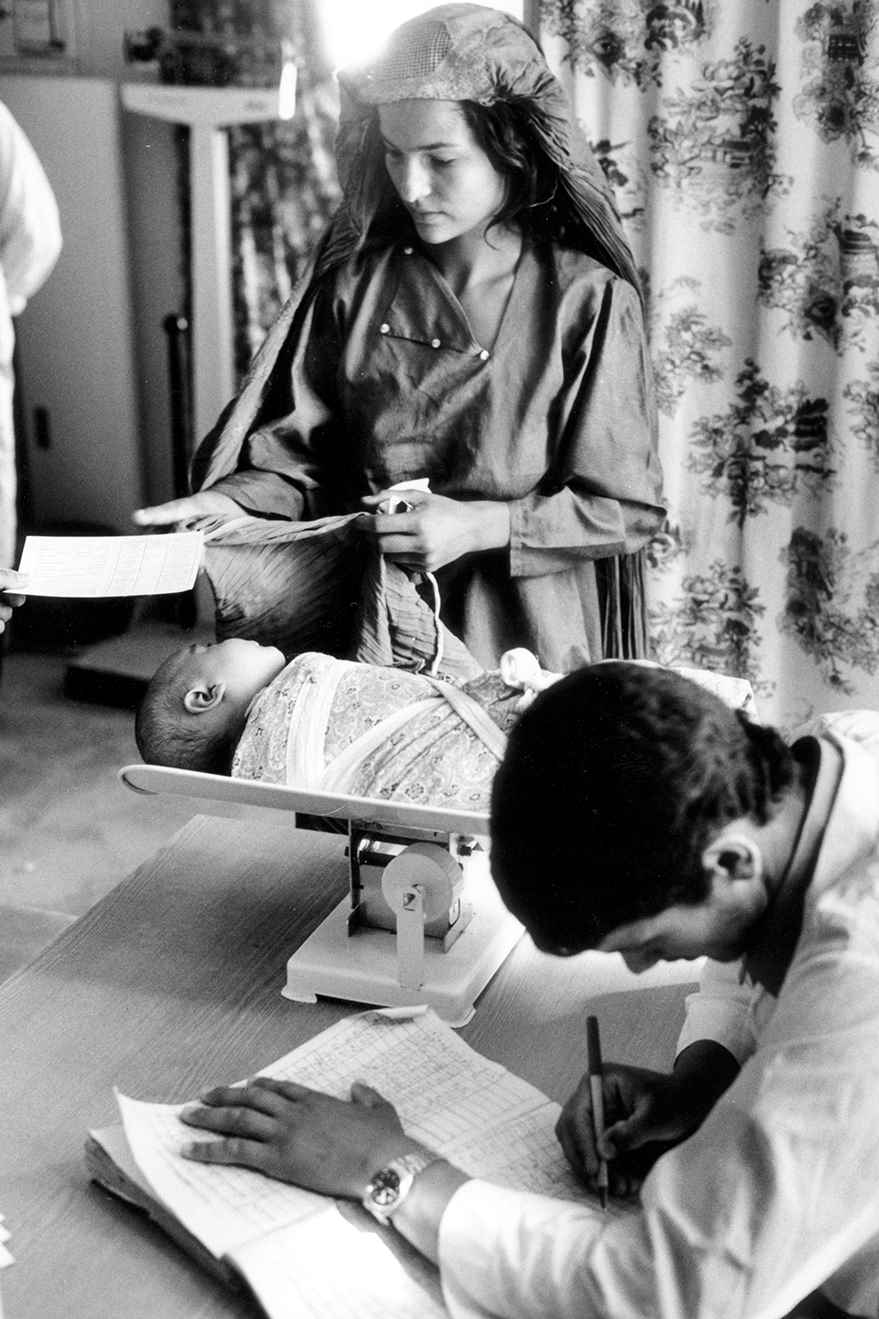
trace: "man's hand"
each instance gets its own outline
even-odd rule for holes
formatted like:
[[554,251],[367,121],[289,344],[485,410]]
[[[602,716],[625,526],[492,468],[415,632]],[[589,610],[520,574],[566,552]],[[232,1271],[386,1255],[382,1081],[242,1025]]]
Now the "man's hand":
[[636,1193],[653,1164],[666,1151],[694,1132],[738,1074],[740,1064],[726,1048],[712,1040],[700,1040],[685,1048],[677,1058],[672,1074],[661,1073],[619,1064],[604,1064],[603,1085],[605,1129],[600,1146],[596,1146],[588,1075],[584,1077],[564,1107],[555,1131],[573,1169],[595,1188],[600,1157],[607,1160],[610,1192],[625,1197]]
[[226,514],[236,516],[242,513],[241,507],[230,497],[220,492],[209,489],[155,506],[138,509],[131,515],[135,524],[142,526],[164,526],[182,522],[195,517]]
[[18,607],[24,603],[25,596],[16,592],[26,588],[26,578],[21,574],[11,569],[0,568],[0,635],[5,629],[6,624],[11,617],[13,609]]
[[243,1086],[218,1087],[203,1094],[199,1103],[186,1106],[181,1115],[186,1124],[223,1135],[223,1140],[194,1142],[183,1148],[184,1157],[207,1163],[240,1165],[326,1195],[360,1199],[372,1175],[393,1158],[423,1148],[406,1136],[394,1108],[373,1089],[357,1081],[352,1086],[350,1103],[293,1083],[258,1076]]
[[[507,546],[510,534],[509,514],[506,504],[496,501],[463,501],[424,491],[406,489],[401,491],[389,490],[364,498],[362,507],[377,512],[372,530],[377,538],[381,554],[405,566],[431,572],[468,554]],[[389,514],[379,511],[386,501],[402,499],[409,505],[408,511]]]
[[626,1197],[636,1194],[653,1164],[660,1155],[694,1130],[693,1115],[682,1110],[678,1085],[673,1075],[617,1064],[604,1064],[603,1085],[605,1127],[603,1139],[596,1145],[589,1078],[585,1076],[564,1107],[555,1132],[572,1167],[595,1190],[600,1158],[608,1162],[609,1189],[612,1195]]

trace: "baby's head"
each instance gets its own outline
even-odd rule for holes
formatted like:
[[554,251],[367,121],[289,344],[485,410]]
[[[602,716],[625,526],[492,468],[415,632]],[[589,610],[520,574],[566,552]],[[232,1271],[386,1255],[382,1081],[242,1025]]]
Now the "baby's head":
[[192,645],[168,657],[153,675],[136,715],[135,736],[139,753],[146,763],[224,774],[229,772],[233,751],[244,727],[252,699],[285,667],[286,659],[280,650],[249,640],[234,638],[216,644]]

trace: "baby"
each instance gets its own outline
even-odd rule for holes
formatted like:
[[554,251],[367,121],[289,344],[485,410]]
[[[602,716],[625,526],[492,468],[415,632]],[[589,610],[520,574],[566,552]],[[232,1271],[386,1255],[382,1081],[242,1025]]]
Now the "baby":
[[286,784],[307,790],[417,802],[423,805],[488,812],[492,779],[505,749],[505,733],[529,699],[557,676],[542,672],[529,651],[508,651],[498,672],[485,672],[459,685],[411,671],[342,660],[309,651],[287,662],[281,650],[249,640],[231,639],[219,643],[192,646],[169,657],[154,674],[137,714],[135,733],[139,752],[146,762]]

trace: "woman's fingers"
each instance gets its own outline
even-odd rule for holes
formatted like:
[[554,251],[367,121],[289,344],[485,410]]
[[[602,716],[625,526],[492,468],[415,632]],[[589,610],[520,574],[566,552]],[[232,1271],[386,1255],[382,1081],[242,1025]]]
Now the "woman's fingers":
[[215,515],[234,516],[242,512],[241,507],[230,497],[219,491],[205,490],[155,506],[144,507],[135,511],[131,516],[135,524],[143,526],[156,526],[171,525],[194,517]]
[[6,624],[12,616],[13,609],[24,603],[24,597],[5,597],[0,598],[0,633],[4,632]]
[[[381,511],[389,516],[398,516],[408,510],[416,509],[429,501],[433,498],[431,492],[408,487],[400,489],[386,489],[374,495],[364,496],[361,501],[361,505],[366,509]],[[398,510],[395,514],[391,512],[396,506]]]
[[17,592],[26,587],[27,581],[25,576],[12,569],[0,568],[0,633],[4,632],[6,623],[11,618],[13,610],[25,603],[25,596]]
[[[0,568],[0,592],[6,593],[17,590],[22,591],[26,589],[28,581],[26,575],[10,568]],[[9,599],[13,598],[7,594],[6,598]]]
[[188,498],[175,500],[156,506],[151,506],[138,509],[133,512],[132,519],[135,524],[141,526],[158,526],[171,525],[198,514],[198,507]]
[[396,537],[401,538],[416,536],[421,529],[421,520],[416,510],[391,514],[377,514],[372,525],[373,534],[380,538],[387,538]]

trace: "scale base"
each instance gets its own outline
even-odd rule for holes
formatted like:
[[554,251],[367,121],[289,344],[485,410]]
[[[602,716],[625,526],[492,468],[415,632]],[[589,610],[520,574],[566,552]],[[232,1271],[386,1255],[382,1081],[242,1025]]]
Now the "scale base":
[[368,927],[348,936],[349,898],[344,899],[287,962],[287,980],[281,994],[298,1002],[317,1002],[318,995],[376,1006],[397,1007],[427,1005],[451,1026],[464,1026],[473,1016],[476,999],[514,947],[524,929],[506,909],[492,885],[480,887],[476,911],[460,938],[444,953],[439,939],[425,939],[423,984],[417,989],[405,989],[397,980],[396,936],[392,931]]

